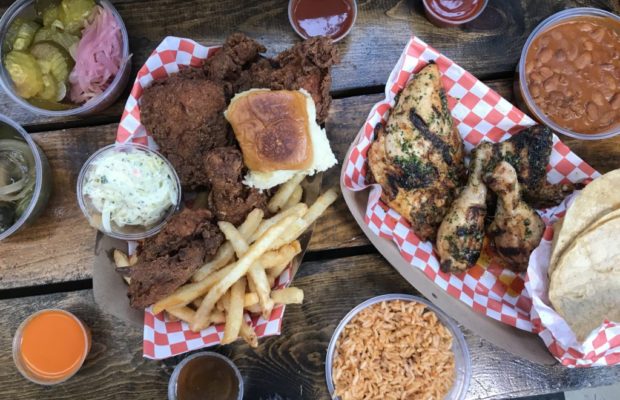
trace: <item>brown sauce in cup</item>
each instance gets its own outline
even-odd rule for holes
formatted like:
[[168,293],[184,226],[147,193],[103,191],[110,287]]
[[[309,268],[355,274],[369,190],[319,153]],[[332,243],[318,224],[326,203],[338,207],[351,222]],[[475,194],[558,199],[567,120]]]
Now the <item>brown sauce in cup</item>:
[[307,38],[317,36],[326,36],[336,40],[343,37],[353,24],[355,6],[352,0],[292,0],[291,11],[291,21],[302,36]]
[[544,114],[560,126],[578,133],[593,134],[601,133],[620,126],[620,23],[610,18],[584,16],[575,18],[558,24],[541,33],[532,43],[526,56],[525,68],[527,84],[532,98]]
[[176,389],[176,396],[177,400],[237,400],[239,395],[239,382],[235,372],[226,361],[217,357],[207,356],[202,356],[190,360],[181,370],[178,377]]

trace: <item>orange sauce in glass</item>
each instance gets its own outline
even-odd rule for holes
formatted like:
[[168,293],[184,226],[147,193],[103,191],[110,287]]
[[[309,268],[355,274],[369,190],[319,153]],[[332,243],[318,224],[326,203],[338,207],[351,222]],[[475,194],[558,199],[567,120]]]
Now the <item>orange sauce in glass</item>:
[[32,317],[23,327],[19,344],[19,356],[24,370],[35,378],[48,381],[61,380],[73,374],[79,369],[90,346],[90,337],[84,325],[73,315],[59,310],[46,310]]

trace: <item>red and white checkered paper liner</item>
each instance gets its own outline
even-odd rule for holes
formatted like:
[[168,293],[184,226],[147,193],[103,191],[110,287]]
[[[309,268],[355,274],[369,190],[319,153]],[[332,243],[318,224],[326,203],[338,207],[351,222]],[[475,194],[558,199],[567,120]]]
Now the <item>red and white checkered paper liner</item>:
[[[178,72],[181,66],[199,66],[209,57],[217,52],[220,47],[205,47],[189,39],[174,37],[166,37],[149,57],[139,71],[124,109],[117,132],[116,142],[120,143],[135,142],[157,149],[157,145],[141,123],[139,103],[143,90],[155,80],[159,80]],[[198,333],[193,333],[185,322],[173,322],[165,320],[164,313],[155,315],[150,307],[145,310],[143,350],[144,357],[154,359],[162,359],[198,349],[219,344],[223,335],[223,325],[213,326]],[[269,319],[245,317],[252,325],[258,337],[262,337],[280,334],[283,315],[285,306],[281,305],[275,307]],[[277,280],[276,289],[288,286],[292,280],[292,267],[288,267]]]
[[[357,137],[352,150],[344,165],[343,185],[354,192],[370,188],[365,218],[365,222],[376,235],[394,241],[402,257],[414,267],[422,270],[427,277],[451,295],[465,303],[475,311],[502,322],[526,331],[538,333],[542,326],[532,323],[532,297],[526,292],[524,277],[490,261],[493,250],[486,243],[477,265],[462,274],[442,273],[431,242],[421,242],[413,232],[406,220],[380,200],[381,190],[380,184],[369,185],[366,181],[367,169],[367,152],[374,138],[374,130],[377,124],[387,120],[395,98],[412,76],[431,61],[435,62],[439,68],[443,85],[448,95],[448,104],[458,130],[469,153],[480,141],[500,142],[525,128],[536,124],[532,119],[461,67],[416,37],[412,37],[386,82],[385,99],[374,105]],[[555,183],[566,181],[576,182],[599,176],[597,172],[582,160],[554,135],[552,152],[547,170],[548,182]],[[547,224],[554,215],[555,209],[538,210]],[[548,348],[561,362],[568,352],[558,352]],[[549,347],[553,343],[544,338],[551,337],[550,332],[542,330],[541,335]]]

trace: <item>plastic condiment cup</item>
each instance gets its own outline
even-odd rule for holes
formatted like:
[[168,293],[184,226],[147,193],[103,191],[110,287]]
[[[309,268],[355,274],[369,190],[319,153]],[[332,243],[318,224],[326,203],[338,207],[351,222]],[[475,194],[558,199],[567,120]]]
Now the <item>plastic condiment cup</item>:
[[33,222],[46,206],[52,189],[52,180],[49,163],[44,153],[25,130],[18,124],[12,120],[0,114],[0,140],[5,139],[13,139],[22,140],[27,143],[32,153],[35,164],[35,184],[32,197],[29,204],[19,218],[13,224],[10,228],[0,234],[0,241],[8,237],[23,227]]
[[[166,223],[179,208],[181,204],[182,194],[182,190],[180,181],[171,163],[162,155],[158,152],[143,145],[132,143],[128,143],[122,144],[116,143],[102,148],[96,152],[86,161],[81,170],[77,182],[77,194],[79,206],[91,225],[105,234],[112,237],[124,240],[141,240],[156,234],[163,228]],[[112,152],[144,152],[161,159],[170,170],[176,187],[177,192],[176,203],[172,204],[157,223],[147,226],[131,226],[119,227],[112,223],[111,224],[112,231],[104,231],[101,222],[101,214],[94,206],[89,197],[84,194],[84,184],[93,167],[93,163],[102,157]]]
[[582,7],[565,10],[552,15],[539,24],[532,32],[528,38],[522,50],[520,60],[517,69],[517,78],[514,85],[518,103],[526,108],[536,119],[549,127],[554,131],[577,139],[590,140],[605,139],[613,137],[620,134],[620,127],[613,127],[606,131],[595,134],[585,134],[572,131],[557,124],[545,115],[532,98],[527,82],[525,71],[525,65],[528,51],[534,40],[543,32],[556,25],[578,17],[588,16],[595,17],[610,18],[620,22],[620,16],[614,14],[597,8]]
[[[310,37],[299,29],[297,25],[294,21],[294,6],[301,0],[289,0],[288,9],[288,16],[290,24],[293,29],[298,35],[304,39],[308,39]],[[356,22],[357,16],[357,8],[358,8],[356,0],[344,0],[351,3],[352,11],[353,15],[352,17],[351,24],[343,33],[336,37],[332,37],[333,42],[338,42],[349,34]],[[304,0],[311,2],[315,0]],[[329,0],[334,1],[336,0]]]
[[[65,117],[87,115],[99,112],[107,108],[117,100],[127,85],[130,77],[131,69],[128,34],[122,18],[109,0],[94,0],[98,4],[106,7],[111,11],[118,23],[121,31],[122,49],[121,54],[122,58],[119,70],[106,90],[78,107],[65,110],[51,110],[35,106],[17,94],[13,86],[12,80],[5,68],[3,62],[5,55],[0,44],[0,86],[9,97],[24,108],[36,115],[41,115],[53,117]],[[3,41],[9,28],[14,20],[19,17],[27,16],[31,18],[35,17],[33,0],[17,0],[6,10],[0,19],[0,40]]]
[[429,0],[423,0],[422,2],[424,6],[426,16],[429,21],[436,26],[441,27],[453,27],[462,25],[472,21],[481,15],[486,8],[488,4],[488,0],[482,0],[483,3],[480,9],[469,17],[465,19],[459,20],[454,20],[443,17],[434,12],[429,4]]
[[91,348],[91,333],[84,323],[72,313],[59,309],[44,309],[33,314],[21,323],[14,336],[12,353],[14,362],[20,373],[27,379],[34,383],[44,385],[54,385],[65,381],[74,376],[83,364]]
[[454,354],[455,368],[455,381],[450,391],[443,400],[464,400],[466,396],[471,378],[472,371],[470,357],[468,347],[463,334],[456,323],[449,317],[426,299],[416,296],[404,294],[386,294],[371,298],[361,303],[352,309],[340,322],[334,332],[330,341],[327,352],[325,366],[326,382],[331,398],[335,400],[341,399],[333,394],[335,390],[333,379],[333,361],[336,353],[338,340],[346,325],[359,313],[363,310],[377,303],[399,300],[420,303],[437,315],[438,319],[448,330],[452,334],[453,340],[451,349]]
[[237,400],[242,400],[244,393],[244,386],[242,377],[240,372],[234,363],[228,358],[218,353],[212,352],[199,352],[191,355],[182,360],[174,369],[169,381],[168,390],[168,400],[177,400],[177,383],[182,370],[189,362],[197,358],[203,357],[212,358],[216,358],[226,363],[230,367],[237,379],[238,383],[238,393]]

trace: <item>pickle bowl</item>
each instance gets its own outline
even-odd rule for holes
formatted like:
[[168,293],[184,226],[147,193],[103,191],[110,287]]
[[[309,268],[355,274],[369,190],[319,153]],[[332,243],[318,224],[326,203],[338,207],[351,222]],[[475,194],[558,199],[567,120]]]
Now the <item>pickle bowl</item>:
[[41,104],[34,104],[26,99],[19,95],[7,70],[5,64],[6,50],[4,44],[10,27],[17,18],[27,18],[31,20],[37,18],[34,6],[35,0],[17,0],[7,9],[0,19],[0,87],[12,100],[35,115],[41,115],[49,117],[71,117],[88,115],[102,111],[112,105],[122,94],[129,81],[131,70],[128,33],[121,16],[109,0],[95,0],[96,4],[108,8],[111,12],[119,25],[121,33],[122,47],[121,54],[122,58],[119,69],[107,88],[101,93],[82,104],[61,103],[49,102],[59,109],[44,108]]
[[[0,141],[7,140],[14,140],[25,142],[29,149],[34,163],[34,184],[32,187],[32,195],[29,201],[24,204],[23,210],[11,224],[7,229],[0,230],[0,241],[7,238],[22,228],[32,223],[44,209],[50,196],[52,188],[52,178],[48,161],[44,153],[25,130],[18,124],[12,120],[0,114]],[[0,200],[0,221],[6,217],[3,213],[5,203]]]
[[[80,208],[92,227],[111,237],[124,240],[141,240],[157,234],[180,208],[182,199],[182,193],[181,184],[177,174],[170,162],[158,152],[140,144],[136,144],[130,143],[116,143],[103,147],[90,156],[81,169],[77,182],[77,197]],[[162,172],[168,175],[172,191],[163,194],[173,200],[164,208],[154,214],[149,223],[140,224],[134,223],[118,224],[110,211],[106,211],[106,207],[100,205],[108,202],[114,204],[121,213],[128,209],[135,214],[144,215],[147,201],[137,193],[123,193],[119,191],[118,198],[95,199],[95,196],[89,195],[88,186],[89,182],[100,182],[101,186],[113,181],[111,170],[107,169],[105,175],[101,176],[97,169],[99,164],[108,156],[122,154],[125,159],[136,153],[141,153],[156,160],[162,168]],[[146,169],[141,170],[137,167],[131,167],[129,174],[118,178],[118,182],[134,189],[146,181],[144,177],[150,175]],[[113,168],[120,170],[120,165],[116,161]],[[121,189],[118,185],[112,189],[116,191]]]

